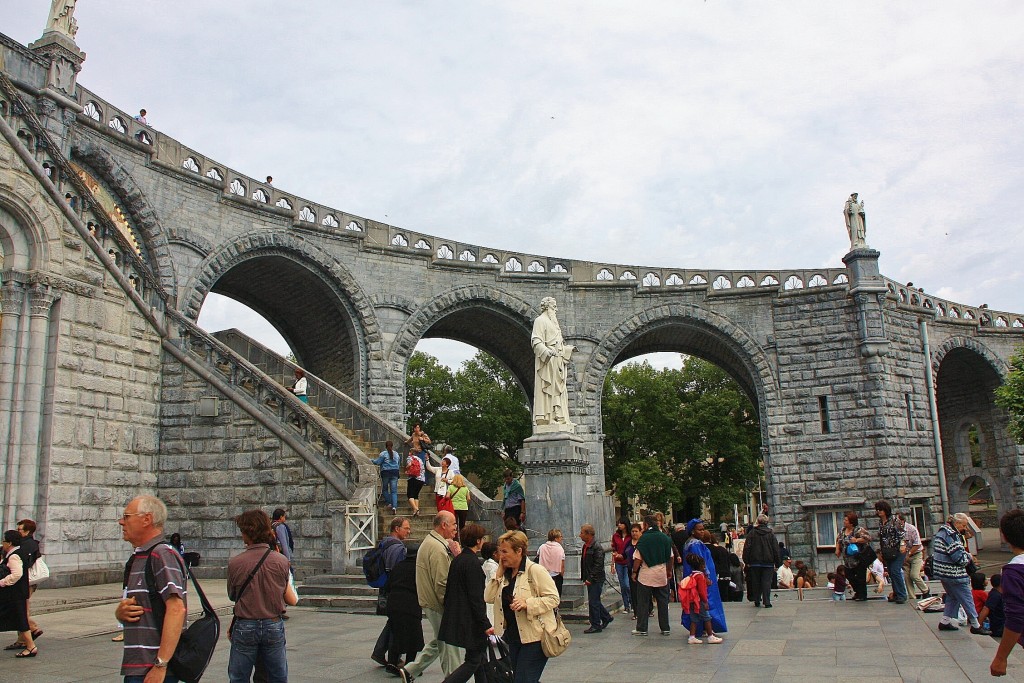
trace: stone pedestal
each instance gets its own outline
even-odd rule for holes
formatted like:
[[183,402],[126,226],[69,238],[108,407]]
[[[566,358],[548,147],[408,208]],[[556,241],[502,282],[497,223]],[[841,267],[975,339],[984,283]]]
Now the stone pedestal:
[[[581,438],[572,433],[556,432],[535,434],[526,440],[516,456],[524,467],[524,485],[527,507],[526,526],[528,530],[530,555],[534,556],[537,548],[547,540],[547,531],[553,528],[561,529],[566,553],[566,567],[563,599],[577,604],[584,599],[583,587],[580,581],[580,555],[582,544],[578,536],[581,525],[587,523],[594,524],[601,539],[602,530],[611,520],[610,499],[602,493],[587,495],[587,477],[589,470],[589,454]],[[608,508],[598,519],[593,516],[598,508]]]

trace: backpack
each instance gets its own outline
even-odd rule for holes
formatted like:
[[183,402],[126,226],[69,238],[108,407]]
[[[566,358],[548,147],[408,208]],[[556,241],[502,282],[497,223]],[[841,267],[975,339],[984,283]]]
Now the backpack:
[[362,560],[362,566],[364,575],[368,586],[376,588],[382,588],[386,582],[388,577],[384,562],[385,551],[396,543],[401,543],[400,539],[389,536],[384,539],[376,546],[365,553]]
[[684,614],[689,611],[690,605],[700,605],[700,595],[696,584],[695,571],[683,578],[678,587],[678,594],[679,600],[684,610]]
[[422,461],[417,455],[410,455],[408,461],[405,471],[406,474],[412,477],[419,477],[422,472]]

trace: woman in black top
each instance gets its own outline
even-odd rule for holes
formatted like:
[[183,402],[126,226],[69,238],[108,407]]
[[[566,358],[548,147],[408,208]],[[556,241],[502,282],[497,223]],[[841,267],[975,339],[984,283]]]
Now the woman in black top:
[[419,545],[409,545],[404,559],[396,564],[388,574],[386,589],[388,596],[387,607],[388,625],[392,634],[387,657],[391,673],[399,674],[400,662],[404,654],[406,664],[413,661],[418,653],[424,648],[423,630],[421,624],[423,613],[418,601],[416,582],[416,562]]
[[452,561],[448,574],[444,608],[438,634],[439,639],[453,646],[466,648],[465,661],[445,679],[443,683],[464,683],[474,676],[477,683],[487,683],[483,665],[489,636],[495,632],[487,618],[484,597],[484,573],[477,555],[481,550],[487,531],[479,525],[470,523],[463,528],[461,535],[462,552]]
[[9,571],[0,571],[3,577],[0,581],[0,631],[17,631],[25,648],[15,656],[20,658],[35,657],[38,652],[33,640],[28,617],[27,603],[29,596],[28,571],[18,550],[22,542],[22,537],[18,530],[4,531],[0,566]]

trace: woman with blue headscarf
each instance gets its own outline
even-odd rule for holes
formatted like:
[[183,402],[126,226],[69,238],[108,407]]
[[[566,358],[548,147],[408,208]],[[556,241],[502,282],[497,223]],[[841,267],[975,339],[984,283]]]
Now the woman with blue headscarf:
[[[682,568],[684,578],[691,574],[693,570],[685,560],[685,556],[691,552],[703,558],[705,565],[705,572],[709,578],[708,583],[708,592],[709,612],[712,619],[712,628],[715,633],[726,633],[727,629],[723,605],[718,585],[716,568],[710,551],[703,541],[706,532],[703,520],[696,518],[689,521],[686,528],[689,537],[684,545],[683,552],[684,560]],[[689,629],[690,623],[690,615],[684,610],[681,622],[684,627]]]

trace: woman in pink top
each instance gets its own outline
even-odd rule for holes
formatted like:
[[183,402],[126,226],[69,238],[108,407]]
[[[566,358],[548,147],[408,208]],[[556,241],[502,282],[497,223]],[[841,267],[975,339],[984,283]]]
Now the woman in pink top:
[[549,572],[556,586],[560,598],[561,597],[565,566],[565,553],[562,544],[563,535],[559,529],[551,529],[548,534],[548,541],[541,545],[538,552],[538,563]]

